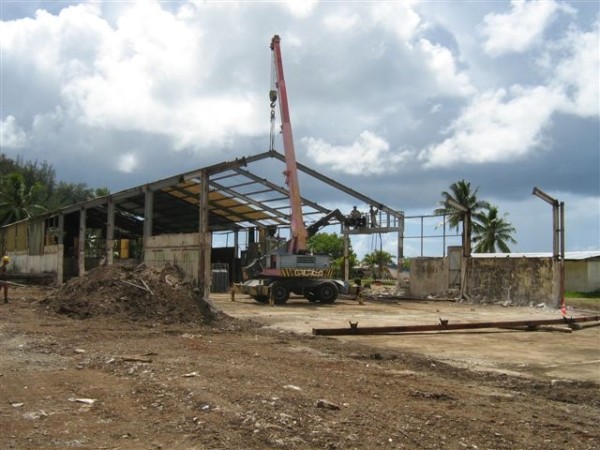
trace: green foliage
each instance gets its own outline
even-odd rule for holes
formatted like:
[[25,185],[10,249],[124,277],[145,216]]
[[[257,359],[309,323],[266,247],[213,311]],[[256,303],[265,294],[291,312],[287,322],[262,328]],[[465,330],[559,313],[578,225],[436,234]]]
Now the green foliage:
[[393,256],[389,252],[381,250],[377,250],[373,252],[366,255],[363,259],[363,263],[367,265],[376,278],[384,278],[388,273],[387,269],[393,262]]
[[402,265],[401,270],[404,271],[409,271],[410,269],[410,262],[411,264],[410,258],[405,257],[405,258],[402,259]]
[[[308,248],[312,253],[329,255],[331,258],[331,266],[335,271],[337,276],[341,276],[344,269],[344,238],[335,233],[317,233],[308,239]],[[348,244],[348,254],[349,268],[351,269],[357,265],[357,257],[352,248],[350,242]]]
[[23,175],[15,172],[0,178],[0,220],[2,224],[10,223],[30,218],[45,211],[45,207],[40,202],[45,195],[43,185],[37,182],[32,185],[28,186]]
[[446,203],[449,201],[454,201],[470,211],[473,216],[490,205],[487,202],[478,200],[477,195],[479,188],[473,190],[470,183],[463,179],[450,185],[450,191],[443,191],[442,194],[443,199],[438,203],[441,206],[435,210],[433,214],[444,215],[448,216],[448,223],[450,228],[458,229],[459,224],[463,221],[464,212]]
[[91,189],[84,183],[75,184],[63,182],[56,182],[54,168],[46,162],[30,161],[25,162],[20,158],[13,160],[0,153],[0,225],[6,224],[31,217],[49,211],[53,211],[65,206],[89,200],[109,194],[108,188]]
[[600,300],[600,289],[594,291],[588,292],[566,291],[565,293],[565,297],[570,298],[581,298],[596,299]]
[[508,253],[511,251],[506,242],[517,243],[512,235],[516,230],[505,218],[507,214],[500,218],[497,206],[489,206],[486,212],[481,212],[476,214],[473,221],[473,227],[474,233],[473,242],[475,245],[475,252],[482,253],[495,253],[497,248],[501,252]]
[[440,207],[434,210],[434,214],[447,215],[448,227],[458,229],[460,223],[464,222],[465,212],[449,204],[449,201],[462,205],[470,214],[472,226],[465,232],[463,224],[463,243],[470,242],[475,245],[474,251],[480,253],[494,253],[497,249],[503,252],[510,253],[509,243],[517,243],[511,235],[517,231],[506,219],[507,214],[500,217],[498,207],[477,198],[479,187],[472,189],[471,184],[463,179],[452,184],[449,191],[442,192],[442,199],[439,203]]

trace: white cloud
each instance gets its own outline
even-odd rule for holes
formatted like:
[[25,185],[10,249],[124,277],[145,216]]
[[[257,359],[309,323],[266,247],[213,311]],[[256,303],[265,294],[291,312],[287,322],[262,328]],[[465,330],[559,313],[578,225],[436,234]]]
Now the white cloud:
[[600,23],[598,21],[590,32],[573,31],[559,44],[559,48],[566,48],[568,56],[555,64],[551,62],[548,68],[553,75],[550,82],[557,90],[561,90],[566,95],[566,101],[561,109],[565,112],[586,117],[598,116],[600,112]]
[[503,89],[492,92],[487,92],[475,97],[459,118],[455,120],[448,131],[453,134],[441,143],[432,145],[420,152],[419,159],[423,161],[426,168],[452,166],[460,163],[477,164],[512,161],[521,159],[542,143],[542,131],[547,125],[560,100],[560,96],[545,87],[523,88],[515,85],[509,93]]
[[187,147],[199,149],[227,145],[232,135],[256,135],[267,129],[255,105],[263,104],[245,90],[243,84],[236,86],[224,93],[208,87],[213,70],[214,53],[209,50],[214,43],[204,41],[202,33],[190,16],[194,10],[188,10],[182,19],[161,8],[159,2],[133,2],[124,6],[114,28],[90,4],[64,8],[57,17],[40,10],[34,18],[8,22],[2,33],[2,50],[24,62],[31,63],[42,77],[53,83],[64,110],[65,120],[78,121],[85,125],[110,130],[138,131],[164,135],[172,139],[175,150]]
[[396,35],[402,41],[409,43],[417,34],[422,24],[422,20],[419,14],[413,9],[413,5],[419,3],[414,0],[407,0],[402,2],[373,2],[371,15],[376,25],[380,26]]
[[29,141],[26,133],[18,124],[15,118],[11,114],[3,120],[0,120],[0,149],[9,148],[17,149],[25,147]]
[[410,153],[406,151],[398,153],[392,153],[388,142],[370,131],[363,131],[354,143],[347,146],[334,146],[320,139],[310,138],[304,138],[300,141],[307,149],[308,156],[320,165],[331,167],[335,170],[357,175],[372,175],[392,172],[397,169],[399,163],[410,157]]
[[294,16],[300,18],[305,18],[311,15],[313,11],[319,3],[318,0],[285,0],[284,3],[287,8],[292,14]]
[[483,33],[486,38],[483,49],[489,54],[495,56],[513,52],[522,53],[541,40],[547,27],[553,20],[558,10],[570,11],[569,6],[562,6],[552,0],[535,1],[511,0],[511,12],[507,14],[487,14],[484,19]]
[[124,173],[132,173],[138,165],[137,157],[132,153],[128,153],[120,156],[118,162],[118,170]]
[[421,39],[417,45],[423,54],[425,63],[435,79],[439,93],[447,95],[465,96],[473,94],[475,90],[471,84],[468,75],[457,70],[455,60],[450,50],[442,46],[433,44],[425,39]]
[[329,15],[324,18],[323,22],[325,26],[329,29],[333,31],[339,31],[343,32],[353,30],[360,22],[360,18],[358,14],[354,13],[355,14],[335,14]]

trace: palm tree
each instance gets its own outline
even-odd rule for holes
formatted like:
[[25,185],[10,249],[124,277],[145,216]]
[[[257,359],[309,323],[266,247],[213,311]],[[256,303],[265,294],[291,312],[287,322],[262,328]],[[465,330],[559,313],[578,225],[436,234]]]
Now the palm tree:
[[375,278],[382,278],[384,275],[384,267],[388,267],[393,261],[393,257],[387,251],[379,250],[375,250],[375,251],[364,256],[363,261],[371,270],[374,274],[379,275]]
[[[471,229],[469,225],[471,218],[476,217],[479,212],[489,207],[489,202],[477,200],[478,187],[472,190],[470,183],[463,179],[450,185],[450,192],[446,191],[441,192],[443,199],[439,202],[440,208],[435,209],[434,214],[441,215],[446,215],[445,219],[451,229],[458,229],[460,223],[463,223],[462,238],[463,249],[465,249],[465,254],[470,253]],[[466,212],[450,204],[455,203],[461,205],[466,211]],[[465,217],[469,219],[465,227]]]
[[497,248],[504,253],[509,253],[510,249],[507,244],[507,241],[515,245],[516,241],[511,234],[516,231],[510,222],[506,221],[507,214],[500,218],[497,206],[489,206],[486,212],[481,212],[476,215],[476,219],[473,223],[474,236],[472,241],[475,245],[475,252],[482,253],[495,253]]
[[37,182],[28,186],[22,174],[15,172],[0,178],[0,223],[5,224],[12,223],[24,219],[28,219],[45,211],[45,207],[40,202],[43,198],[45,193],[45,189],[43,185]]

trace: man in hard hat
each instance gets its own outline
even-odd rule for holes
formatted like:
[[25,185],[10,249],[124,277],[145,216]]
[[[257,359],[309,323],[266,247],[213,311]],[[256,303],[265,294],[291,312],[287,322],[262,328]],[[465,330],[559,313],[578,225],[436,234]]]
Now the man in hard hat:
[[10,259],[7,255],[2,258],[2,263],[0,266],[0,290],[4,290],[4,303],[9,303],[8,296],[8,284],[1,281],[6,277],[7,268],[9,261],[10,263]]

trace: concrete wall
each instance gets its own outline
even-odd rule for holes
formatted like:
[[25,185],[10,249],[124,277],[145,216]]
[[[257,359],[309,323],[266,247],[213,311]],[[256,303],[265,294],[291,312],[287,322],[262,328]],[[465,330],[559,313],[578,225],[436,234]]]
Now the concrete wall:
[[505,302],[515,305],[522,305],[526,306],[544,303],[548,306],[559,307],[556,303],[558,287],[554,282],[553,258],[469,258],[467,270],[465,292],[469,300],[478,303],[492,303]]
[[448,267],[448,259],[439,257],[441,258],[412,258],[410,266],[410,292],[413,297],[422,298],[432,295],[439,295],[447,293],[449,288]]
[[590,292],[600,289],[600,261],[592,260],[583,260],[579,261],[565,261],[565,288],[567,291]]
[[49,245],[44,247],[42,255],[29,255],[28,251],[8,252],[8,254],[11,258],[11,263],[8,269],[13,272],[33,274],[36,273],[54,273],[57,281],[62,279],[63,265],[63,245]]
[[[552,307],[558,307],[558,284],[553,282],[554,278],[553,258],[469,258],[467,264],[466,275],[463,268],[461,279],[466,281],[463,291],[466,298],[475,303],[506,303],[514,305],[536,305],[542,303]],[[411,262],[410,277],[410,292],[413,297],[424,298],[430,295],[439,296],[456,294],[449,294],[448,262],[447,258],[412,258]]]
[[167,263],[177,264],[193,282],[197,282],[198,274],[198,260],[199,248],[198,233],[188,233],[186,234],[170,234],[154,236],[150,237],[147,241],[144,250],[144,263],[149,266],[159,267]]

